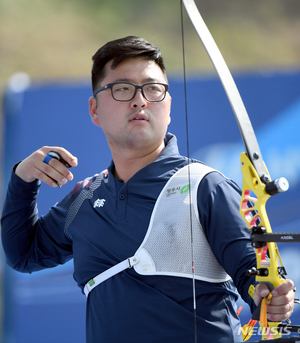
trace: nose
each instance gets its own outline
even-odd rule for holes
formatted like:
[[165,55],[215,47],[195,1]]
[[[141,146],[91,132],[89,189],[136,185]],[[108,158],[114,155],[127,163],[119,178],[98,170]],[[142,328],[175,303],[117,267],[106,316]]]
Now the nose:
[[146,107],[147,105],[147,101],[144,97],[142,93],[141,89],[138,89],[134,97],[131,101],[131,106],[135,108],[139,107],[142,108]]

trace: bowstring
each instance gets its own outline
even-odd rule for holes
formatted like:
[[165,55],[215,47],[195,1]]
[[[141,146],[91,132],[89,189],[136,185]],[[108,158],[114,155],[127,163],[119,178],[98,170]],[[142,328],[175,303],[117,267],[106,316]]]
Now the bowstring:
[[196,293],[196,287],[194,255],[194,244],[193,233],[192,210],[192,198],[191,189],[190,184],[191,186],[190,167],[190,155],[189,134],[188,111],[187,90],[186,73],[185,50],[184,28],[183,21],[184,23],[183,14],[183,5],[182,0],[180,0],[181,8],[181,28],[182,50],[183,71],[184,89],[185,116],[186,136],[186,144],[187,154],[188,172],[189,198],[190,226],[191,246],[192,266],[191,264],[192,272],[193,301],[194,321],[194,331],[195,343],[197,343],[197,314]]

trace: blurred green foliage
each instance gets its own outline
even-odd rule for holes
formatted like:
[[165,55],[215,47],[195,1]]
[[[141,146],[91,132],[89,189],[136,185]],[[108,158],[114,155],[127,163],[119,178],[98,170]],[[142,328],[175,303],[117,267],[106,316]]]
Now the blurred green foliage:
[[[0,85],[4,84],[13,73],[20,71],[26,72],[35,79],[89,78],[91,64],[91,57],[97,49],[107,41],[127,35],[140,35],[161,48],[169,73],[175,74],[182,73],[182,50],[180,0],[25,0],[0,0]],[[197,5],[230,68],[236,70],[287,68],[298,68],[300,63],[300,0],[195,0]],[[199,73],[211,72],[212,66],[202,47],[201,43],[184,11],[184,19],[183,24],[185,39],[186,66],[188,71]]]

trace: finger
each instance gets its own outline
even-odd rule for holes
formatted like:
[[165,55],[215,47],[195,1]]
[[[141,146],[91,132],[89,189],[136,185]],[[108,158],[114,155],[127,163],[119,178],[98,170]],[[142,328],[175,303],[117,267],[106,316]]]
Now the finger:
[[288,293],[276,296],[276,297],[274,296],[272,297],[270,305],[278,306],[281,305],[285,305],[289,303],[294,300],[294,293],[293,291],[289,291]]
[[[53,168],[48,168],[44,166],[39,166],[39,169],[52,179],[52,181],[56,181],[59,187],[64,184],[73,179],[73,174],[67,169],[77,165],[77,158],[75,157],[69,152],[65,149],[60,147],[47,147],[47,146],[40,149],[46,154],[43,160],[44,163]],[[47,184],[52,183],[47,177],[46,182]],[[64,157],[63,159],[62,154]]]
[[50,166],[46,167],[42,165],[41,166],[39,169],[38,164],[35,168],[35,172],[34,174],[36,179],[38,179],[43,182],[52,187],[57,187],[58,183],[54,178],[49,176],[50,173],[51,175],[51,171]]
[[45,153],[47,154],[51,151],[58,153],[63,160],[67,162],[67,164],[68,164],[73,167],[77,166],[78,162],[77,158],[73,155],[67,150],[61,147],[57,147],[53,146],[55,147],[45,147],[48,151]]
[[294,305],[293,301],[292,301],[282,305],[273,305],[269,304],[267,307],[267,312],[271,314],[277,314],[275,313],[281,314],[292,313],[293,311]]
[[259,305],[262,299],[262,298],[267,297],[268,293],[269,295],[269,290],[267,286],[263,284],[258,284],[255,288],[254,297],[254,301],[257,307]]
[[287,279],[273,290],[272,293],[273,297],[276,297],[281,295],[286,294],[293,290],[294,286],[294,284],[292,280]]
[[281,306],[268,305],[267,310],[267,318],[272,321],[283,321],[288,319],[292,314],[294,306],[294,302],[293,301]]
[[73,175],[62,163],[57,160],[53,158],[48,162],[48,164],[44,162],[39,162],[37,165],[38,172],[37,173],[37,178],[44,182],[51,185],[52,186],[53,181],[56,182],[59,187],[60,187],[68,182],[68,181],[73,179]]
[[259,296],[263,298],[269,296],[267,295],[271,292],[270,291],[267,285],[263,284],[258,284],[256,287],[256,291]]
[[[55,158],[51,158],[48,162],[47,164],[53,168],[55,172],[57,172],[58,173],[69,181],[73,179],[73,175],[69,169],[66,169],[70,167],[66,167],[71,165],[67,164],[67,165],[64,162]],[[43,162],[45,163],[45,158]],[[48,155],[47,156],[48,158]],[[52,175],[51,176],[52,178]]]
[[64,164],[67,168],[71,168],[72,166],[59,155],[61,154],[58,154],[58,153],[54,151],[52,151],[48,152],[48,153],[44,159],[44,162],[47,163],[53,158],[54,158]]

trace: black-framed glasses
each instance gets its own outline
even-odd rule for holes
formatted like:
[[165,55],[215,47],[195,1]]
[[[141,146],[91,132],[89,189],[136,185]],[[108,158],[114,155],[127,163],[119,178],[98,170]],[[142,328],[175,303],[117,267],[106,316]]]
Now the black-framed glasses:
[[114,100],[119,101],[124,101],[124,102],[132,100],[135,96],[138,89],[140,89],[145,99],[150,102],[159,102],[164,100],[167,92],[169,88],[169,84],[159,83],[147,83],[140,86],[132,83],[126,82],[117,82],[113,83],[109,83],[98,90],[94,93],[94,98],[100,92],[107,89],[111,89],[111,93]]

